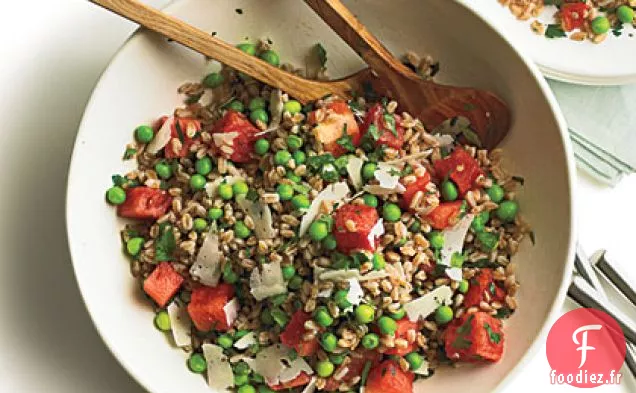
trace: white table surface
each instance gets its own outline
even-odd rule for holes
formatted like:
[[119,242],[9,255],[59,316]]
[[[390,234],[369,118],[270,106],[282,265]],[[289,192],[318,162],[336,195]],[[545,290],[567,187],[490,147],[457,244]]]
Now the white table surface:
[[[117,392],[123,393],[143,391],[112,357],[97,334],[83,305],[72,271],[66,240],[64,220],[64,199],[67,171],[74,137],[86,102],[96,81],[112,55],[134,28],[131,24],[109,14],[83,0],[24,0],[3,3],[0,19],[0,83],[3,92],[0,96],[0,207],[0,348],[0,392],[32,393]],[[577,198],[579,239],[589,253],[600,247],[607,248],[636,278],[636,268],[633,251],[635,214],[633,207],[636,190],[636,175],[626,179],[614,189],[605,188],[579,172]],[[531,387],[549,391],[577,391],[573,388],[549,386],[548,381],[549,365],[541,348],[506,390]],[[605,386],[594,391],[613,392],[635,392],[636,384],[633,378],[627,377],[620,386]],[[153,0],[154,5],[164,4],[167,0]],[[566,303],[564,310],[573,306]]]

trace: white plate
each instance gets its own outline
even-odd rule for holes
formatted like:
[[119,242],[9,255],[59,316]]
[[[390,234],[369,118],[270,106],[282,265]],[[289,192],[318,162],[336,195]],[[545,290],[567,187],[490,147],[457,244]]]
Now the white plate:
[[[595,44],[588,40],[581,42],[572,41],[568,38],[548,39],[531,31],[530,26],[531,21],[519,21],[508,9],[495,0],[461,0],[466,4],[474,9],[494,25],[521,50],[526,52],[537,64],[545,76],[566,82],[593,85],[615,85],[636,82],[636,31],[630,26],[625,27],[621,36],[617,38],[610,32],[604,42]],[[554,7],[547,7],[540,19],[545,22],[550,21]]]
[[[558,114],[555,100],[537,69],[521,56],[486,23],[461,5],[447,0],[401,0],[397,3],[357,0],[346,3],[396,54],[411,49],[421,53],[430,53],[441,61],[441,77],[448,82],[493,89],[510,104],[514,116],[512,132],[503,145],[511,162],[510,169],[526,178],[526,188],[519,196],[522,211],[534,227],[538,246],[524,245],[516,260],[519,264],[518,275],[523,285],[519,297],[520,309],[507,324],[506,353],[501,363],[486,367],[440,370],[417,391],[472,392],[476,393],[491,392],[507,380],[523,359],[542,345],[542,336],[562,304],[572,265],[573,221],[572,217],[573,165],[562,116]],[[142,295],[139,285],[130,275],[128,261],[121,251],[119,231],[123,223],[105,202],[104,193],[111,184],[110,176],[127,170],[121,158],[126,143],[130,142],[134,128],[172,110],[181,101],[175,90],[185,80],[199,80],[206,71],[202,57],[152,34],[140,32],[127,42],[103,75],[87,107],[76,141],[68,180],[67,217],[68,235],[75,273],[87,308],[102,338],[123,366],[148,390],[156,393],[209,392],[203,378],[188,371],[185,364],[186,354],[171,345],[171,339],[153,328],[153,311]],[[169,11],[233,43],[246,37],[271,37],[283,59],[301,64],[308,49],[320,41],[326,48],[333,77],[357,70],[362,65],[354,53],[299,0],[183,0],[170,7]],[[238,8],[244,10],[241,16],[234,10]]]

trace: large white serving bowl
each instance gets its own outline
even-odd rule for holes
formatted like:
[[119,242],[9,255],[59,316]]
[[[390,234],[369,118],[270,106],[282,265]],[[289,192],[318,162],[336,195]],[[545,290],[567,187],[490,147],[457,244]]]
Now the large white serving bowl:
[[[506,324],[506,354],[499,364],[483,367],[439,370],[434,377],[419,384],[417,391],[472,392],[491,392],[522,370],[519,364],[543,343],[543,335],[560,308],[570,276],[573,251],[573,165],[562,116],[558,112],[556,102],[538,71],[486,22],[460,4],[449,0],[402,0],[387,2],[361,0],[345,2],[396,55],[409,50],[430,54],[441,61],[440,81],[489,89],[498,93],[509,103],[514,115],[512,131],[503,144],[511,170],[525,178],[525,186],[519,197],[522,213],[534,227],[537,245],[525,244],[515,260],[518,264],[518,277],[522,285],[518,298],[520,308]],[[119,231],[123,223],[104,199],[104,192],[111,184],[111,175],[128,170],[121,158],[126,144],[130,142],[133,128],[171,110],[181,102],[175,90],[183,81],[199,79],[205,72],[205,64],[201,56],[146,31],[139,31],[125,44],[103,75],[89,103],[77,137],[68,181],[67,214],[68,235],[77,281],[90,314],[101,336],[122,365],[148,390],[157,393],[210,392],[203,379],[187,370],[184,352],[172,346],[170,338],[152,327],[153,312],[141,295],[139,284],[130,276],[128,260],[121,251]],[[319,41],[327,49],[331,76],[343,76],[359,69],[362,64],[355,54],[300,0],[182,0],[166,10],[230,42],[251,38],[270,37],[284,60],[302,64],[309,48]]]

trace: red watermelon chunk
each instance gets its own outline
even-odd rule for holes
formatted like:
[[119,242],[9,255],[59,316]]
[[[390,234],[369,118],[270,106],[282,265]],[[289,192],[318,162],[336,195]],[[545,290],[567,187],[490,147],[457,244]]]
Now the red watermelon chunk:
[[[361,250],[374,251],[377,245],[378,238],[369,239],[369,234],[378,221],[379,217],[375,208],[364,205],[347,204],[339,208],[335,214],[335,222],[333,232],[336,239],[338,251],[348,254],[355,250]],[[352,231],[347,227],[347,221],[353,221],[356,230]]]
[[160,307],[164,308],[177,292],[184,281],[183,277],[178,273],[177,273],[169,262],[161,262],[145,280],[143,284],[143,288],[146,294],[152,298]]
[[480,311],[472,314],[466,314],[452,322],[444,333],[445,350],[448,357],[453,360],[469,362],[480,362],[484,361],[497,362],[501,358],[504,348],[504,336],[501,320],[496,318],[485,312]]
[[199,331],[206,332],[212,329],[219,331],[227,331],[230,327],[227,321],[227,316],[224,308],[234,296],[234,286],[225,283],[221,283],[216,287],[203,286],[193,289],[191,296],[191,300],[187,308],[189,314],[195,326]]

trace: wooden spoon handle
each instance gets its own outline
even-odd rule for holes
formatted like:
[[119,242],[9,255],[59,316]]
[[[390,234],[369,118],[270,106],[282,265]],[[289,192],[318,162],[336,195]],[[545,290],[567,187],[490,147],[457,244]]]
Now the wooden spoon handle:
[[398,61],[378,39],[370,33],[367,29],[348,9],[340,0],[305,0],[305,3],[309,5],[343,40],[362,57],[367,64],[384,79],[391,79],[396,77],[396,75],[408,76],[414,73],[404,65]]
[[334,93],[334,85],[308,80],[284,71],[242,51],[211,35],[184,22],[145,5],[135,0],[89,0],[92,2],[120,15],[149,29],[165,36],[196,51],[225,64],[258,80],[287,92],[303,103],[314,100],[328,94]]

